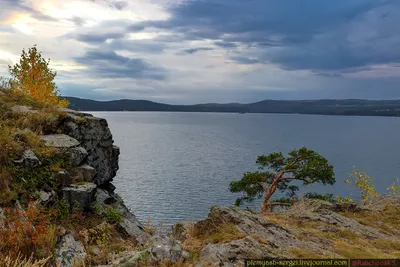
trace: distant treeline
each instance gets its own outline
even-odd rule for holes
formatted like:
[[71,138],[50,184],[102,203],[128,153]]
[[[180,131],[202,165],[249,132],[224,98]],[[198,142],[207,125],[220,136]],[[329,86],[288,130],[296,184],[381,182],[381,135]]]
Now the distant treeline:
[[258,102],[246,104],[233,103],[225,104],[216,104],[212,103],[208,104],[186,105],[172,105],[142,100],[127,100],[99,101],[70,97],[66,97],[70,103],[70,108],[85,111],[158,111],[181,112],[218,112],[241,113],[283,113],[290,114],[294,113],[305,114],[336,115],[382,116],[400,116],[400,100],[367,100],[355,99],[333,100],[266,100]]

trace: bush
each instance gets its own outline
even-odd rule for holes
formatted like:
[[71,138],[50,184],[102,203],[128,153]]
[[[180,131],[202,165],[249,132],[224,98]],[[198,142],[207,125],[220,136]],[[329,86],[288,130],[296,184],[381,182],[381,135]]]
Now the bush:
[[368,176],[366,172],[360,172],[359,170],[353,169],[352,174],[348,174],[349,179],[344,182],[351,185],[356,185],[360,193],[362,198],[362,202],[364,205],[370,203],[372,203],[379,195],[377,191],[375,189],[375,182],[374,182],[372,177]]
[[106,218],[109,223],[116,223],[120,222],[122,218],[121,213],[117,210],[111,207],[106,209],[105,214]]

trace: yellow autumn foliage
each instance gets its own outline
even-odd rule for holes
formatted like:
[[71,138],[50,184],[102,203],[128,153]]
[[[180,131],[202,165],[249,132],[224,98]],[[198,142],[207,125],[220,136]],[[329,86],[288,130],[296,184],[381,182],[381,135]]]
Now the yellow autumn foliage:
[[29,95],[33,98],[51,106],[67,107],[69,103],[66,99],[61,99],[54,80],[57,74],[57,73],[49,68],[50,60],[46,61],[37,50],[36,46],[34,46],[27,51],[22,50],[20,61],[13,66],[9,66],[9,71],[12,77],[9,82],[11,89]]

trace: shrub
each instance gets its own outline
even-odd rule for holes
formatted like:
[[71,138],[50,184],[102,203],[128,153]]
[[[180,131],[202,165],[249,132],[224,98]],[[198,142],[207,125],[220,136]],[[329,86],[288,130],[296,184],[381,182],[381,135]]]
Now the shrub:
[[122,218],[121,213],[117,210],[111,207],[110,207],[106,209],[105,214],[106,218],[109,223],[116,223],[120,222]]
[[368,176],[366,172],[360,172],[359,170],[353,169],[352,174],[348,174],[349,179],[344,182],[348,184],[352,184],[356,185],[360,193],[362,198],[362,202],[364,205],[370,203],[372,203],[379,195],[377,191],[375,189],[375,184],[372,177]]

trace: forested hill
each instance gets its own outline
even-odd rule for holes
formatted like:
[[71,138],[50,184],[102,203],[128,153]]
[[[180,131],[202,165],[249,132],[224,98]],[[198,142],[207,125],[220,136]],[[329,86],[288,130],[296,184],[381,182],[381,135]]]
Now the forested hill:
[[246,104],[233,103],[225,104],[216,104],[216,103],[192,105],[172,105],[142,100],[129,100],[99,101],[70,97],[66,97],[70,102],[70,108],[85,111],[163,111],[186,112],[221,112],[244,113],[289,113],[310,114],[333,115],[350,115],[373,116],[400,116],[400,100],[366,100],[356,99],[334,100],[266,100],[258,102]]

